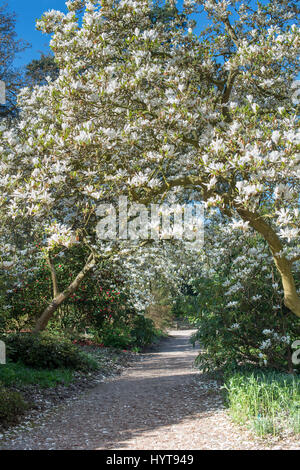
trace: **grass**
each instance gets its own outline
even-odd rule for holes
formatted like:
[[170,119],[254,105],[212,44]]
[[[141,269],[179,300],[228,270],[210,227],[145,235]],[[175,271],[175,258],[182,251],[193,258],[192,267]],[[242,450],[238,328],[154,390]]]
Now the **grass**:
[[300,377],[274,371],[248,370],[242,370],[225,373],[225,379],[226,401],[233,419],[237,424],[247,425],[258,435],[262,437],[269,434],[278,435],[284,431],[288,431],[296,434],[300,433]]
[[11,363],[9,362],[5,365],[0,365],[0,381],[4,386],[23,385],[38,385],[45,388],[55,387],[55,386],[60,384],[69,385],[73,380],[73,372],[68,369],[55,369],[51,370],[45,369],[35,369],[24,365],[20,363]]

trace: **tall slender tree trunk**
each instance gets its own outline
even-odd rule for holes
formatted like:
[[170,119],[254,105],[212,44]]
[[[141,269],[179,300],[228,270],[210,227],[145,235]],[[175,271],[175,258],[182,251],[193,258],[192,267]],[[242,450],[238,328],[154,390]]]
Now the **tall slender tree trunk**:
[[61,293],[57,292],[52,301],[44,311],[40,317],[37,321],[33,332],[36,333],[40,332],[46,329],[49,321],[52,317],[55,312],[63,302],[67,299],[77,290],[87,274],[95,265],[96,261],[92,254],[88,259],[86,264],[80,272],[72,283]]
[[52,261],[51,256],[49,253],[47,259],[47,264],[49,268],[51,276],[53,291],[53,298],[56,298],[59,294],[59,290],[56,272],[54,264]]

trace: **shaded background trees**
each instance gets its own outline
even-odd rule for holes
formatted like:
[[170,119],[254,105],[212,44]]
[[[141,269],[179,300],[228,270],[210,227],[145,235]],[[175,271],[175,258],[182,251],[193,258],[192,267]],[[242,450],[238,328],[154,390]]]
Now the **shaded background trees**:
[[0,80],[6,83],[6,105],[0,105],[0,118],[15,115],[17,109],[16,104],[16,98],[20,87],[25,86],[25,81],[23,71],[14,67],[14,62],[16,55],[22,52],[29,47],[28,43],[18,38],[15,30],[16,20],[16,15],[8,10],[8,7],[6,3],[0,2]]
[[55,80],[59,74],[59,69],[55,62],[54,56],[50,54],[46,54],[42,53],[40,59],[35,59],[28,64],[25,68],[25,76],[27,81],[29,85],[43,85],[47,83],[48,76],[51,80]]

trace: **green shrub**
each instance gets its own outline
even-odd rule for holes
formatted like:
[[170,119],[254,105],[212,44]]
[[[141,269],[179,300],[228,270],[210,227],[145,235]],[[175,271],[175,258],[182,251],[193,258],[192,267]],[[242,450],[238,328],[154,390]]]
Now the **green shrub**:
[[136,348],[141,348],[153,342],[158,333],[152,320],[141,315],[135,315],[126,322],[122,320],[110,322],[106,322],[103,326],[100,334],[99,335],[99,341],[103,343],[104,346],[109,347],[114,347],[119,349]]
[[[294,369],[300,371],[299,366],[291,364],[291,344],[300,337],[299,319],[294,315],[286,312],[279,295],[264,280],[264,271],[256,271],[240,291],[229,297],[224,296],[224,283],[227,279],[216,276],[213,280],[198,279],[196,287],[198,294],[198,313],[188,316],[198,329],[193,338],[193,342],[199,341],[201,349],[197,362],[200,369],[204,371],[211,371],[241,365],[249,365],[254,364],[258,367],[273,369],[277,369],[284,372],[290,372]],[[227,306],[229,301],[236,304],[229,308]],[[254,294],[262,299],[253,301]],[[281,305],[278,309],[272,308]]]
[[101,332],[101,341],[105,347],[114,347],[118,349],[125,349],[129,348],[132,344],[132,338],[130,334],[130,327],[127,325],[121,325],[111,324],[107,323]]
[[97,369],[97,362],[91,357],[85,353],[81,352],[71,341],[52,336],[47,333],[34,334],[28,333],[18,333],[8,335],[5,339],[8,357],[13,362],[20,362],[27,366],[35,368],[54,369],[64,368],[69,369],[82,370]]
[[154,324],[152,320],[141,315],[139,315],[134,319],[133,323],[133,327],[130,334],[131,334],[132,340],[133,345],[139,347],[143,347],[152,343],[157,335]]
[[[177,312],[181,310],[186,313],[190,321],[198,330],[193,338],[193,342],[198,341],[201,349],[198,359],[198,366],[204,371],[209,371],[242,365],[248,365],[291,373],[296,370],[300,371],[300,366],[293,364],[291,345],[300,338],[299,319],[285,307],[281,287],[281,279],[273,264],[269,251],[260,236],[249,232],[242,238],[239,231],[233,231],[225,225],[220,231],[216,230],[216,236],[222,238],[224,245],[224,256],[219,256],[219,247],[215,245],[214,236],[209,240],[207,248],[211,257],[205,259],[200,276],[191,281],[185,293],[180,292],[176,302]],[[296,287],[300,286],[300,276],[295,274]]]
[[5,388],[0,384],[0,424],[5,425],[11,424],[16,422],[18,417],[22,414],[28,409],[28,405],[23,399],[20,393],[9,390]]
[[239,424],[246,424],[260,436],[271,433],[278,434],[284,430],[300,433],[300,377],[274,371],[263,372],[260,370],[251,370],[242,369],[231,372],[226,371],[225,378],[226,402],[229,408],[233,420]]

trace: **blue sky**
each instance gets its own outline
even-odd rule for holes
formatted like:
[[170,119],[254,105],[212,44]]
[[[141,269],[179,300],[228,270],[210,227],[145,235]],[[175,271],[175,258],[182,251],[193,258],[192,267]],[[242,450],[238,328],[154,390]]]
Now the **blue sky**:
[[36,59],[40,57],[40,51],[45,52],[49,52],[49,45],[50,35],[43,34],[35,29],[35,21],[40,18],[45,11],[53,9],[66,12],[65,0],[9,0],[8,5],[9,11],[14,11],[17,15],[16,32],[17,30],[18,37],[23,39],[30,43],[32,47],[21,54],[19,56],[15,62],[17,67],[28,64],[32,59]]
[[[40,58],[40,52],[48,53],[50,51],[49,46],[50,35],[43,34],[35,29],[35,23],[37,19],[41,18],[44,12],[53,9],[66,12],[65,0],[8,0],[8,7],[9,11],[14,11],[17,15],[16,30],[19,38],[25,40],[31,44],[31,47],[18,56],[15,62],[15,67],[21,67],[27,64],[32,60]],[[182,0],[179,0],[179,5],[182,4]]]

